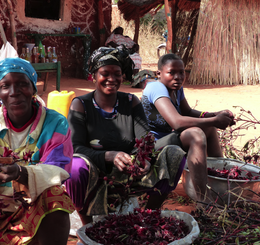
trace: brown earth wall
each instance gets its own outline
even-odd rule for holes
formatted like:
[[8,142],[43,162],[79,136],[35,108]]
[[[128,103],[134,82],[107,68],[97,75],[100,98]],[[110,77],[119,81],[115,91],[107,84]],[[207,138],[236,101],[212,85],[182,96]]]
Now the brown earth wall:
[[[14,16],[18,48],[18,52],[20,55],[23,45],[26,43],[33,43],[35,39],[27,37],[26,33],[39,33],[43,34],[47,33],[52,34],[58,34],[71,33],[73,27],[81,27],[81,33],[90,34],[92,38],[91,51],[97,48],[99,44],[98,12],[98,1],[94,0],[63,0],[64,4],[62,20],[51,20],[31,18],[25,17],[24,8],[25,10],[25,0],[11,0]],[[49,46],[56,47],[58,58],[61,62],[62,66],[62,74],[67,76],[76,77],[83,77],[83,62],[84,46],[81,38],[69,37],[47,37],[41,42],[47,47]],[[2,22],[8,42],[12,43],[11,27],[6,0],[0,0],[0,19]],[[111,0],[103,0],[103,10],[106,36],[108,36],[111,28]],[[0,38],[0,45],[2,46],[3,42]]]

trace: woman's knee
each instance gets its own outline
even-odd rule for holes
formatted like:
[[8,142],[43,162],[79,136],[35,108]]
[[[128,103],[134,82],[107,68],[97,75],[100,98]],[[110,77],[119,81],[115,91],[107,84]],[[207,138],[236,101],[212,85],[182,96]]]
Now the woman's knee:
[[71,176],[70,180],[74,182],[76,182],[83,177],[84,178],[88,177],[89,171],[89,169],[84,159],[76,157],[73,157],[71,172]]
[[64,182],[65,186],[68,193],[72,199],[75,206],[77,208],[81,209],[83,205],[88,184],[89,173],[89,169],[84,159],[78,158],[73,158],[71,173],[71,178],[70,178]]
[[207,143],[207,138],[203,130],[197,127],[193,127],[188,129],[187,129],[182,132],[180,136],[181,141],[184,147],[185,146],[196,145],[196,146],[205,147],[206,149]]

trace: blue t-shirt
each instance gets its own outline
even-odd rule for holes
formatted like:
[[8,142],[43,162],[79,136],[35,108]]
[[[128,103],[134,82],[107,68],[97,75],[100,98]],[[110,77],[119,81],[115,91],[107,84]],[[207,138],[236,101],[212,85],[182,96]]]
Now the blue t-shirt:
[[175,107],[177,111],[181,114],[180,106],[180,102],[185,98],[182,86],[181,89],[177,91],[177,105],[174,104],[171,99],[169,95],[169,93],[165,85],[158,81],[154,81],[156,82],[150,82],[148,83],[143,91],[143,94],[141,100],[149,126],[151,130],[155,135],[157,139],[162,137],[172,132],[172,128],[170,126],[160,114],[154,104],[156,100],[162,97],[166,97],[170,99],[172,103]]

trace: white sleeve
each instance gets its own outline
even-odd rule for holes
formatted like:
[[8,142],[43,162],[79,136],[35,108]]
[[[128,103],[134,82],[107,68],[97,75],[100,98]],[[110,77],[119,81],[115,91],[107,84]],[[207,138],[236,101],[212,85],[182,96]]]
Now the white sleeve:
[[26,167],[28,174],[28,184],[29,192],[31,199],[32,202],[36,200],[39,195],[46,189],[52,186],[59,185],[61,185],[62,182],[70,177],[67,171],[57,166],[45,164],[37,164],[39,165],[27,166]]

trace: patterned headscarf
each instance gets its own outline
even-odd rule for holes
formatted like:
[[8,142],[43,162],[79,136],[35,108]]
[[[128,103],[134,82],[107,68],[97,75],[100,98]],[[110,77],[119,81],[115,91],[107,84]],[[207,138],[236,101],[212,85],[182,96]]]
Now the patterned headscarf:
[[89,71],[92,74],[101,67],[108,65],[117,65],[121,67],[122,71],[123,75],[124,73],[128,81],[132,81],[132,79],[134,64],[132,60],[129,56],[129,54],[127,50],[124,45],[121,45],[115,48],[103,47],[101,47],[94,51],[88,61]]
[[5,58],[4,60],[0,61],[0,80],[2,80],[4,76],[11,72],[22,73],[26,74],[31,81],[33,85],[37,92],[36,82],[37,84],[37,74],[35,70],[32,66],[30,62],[26,60],[19,58]]

